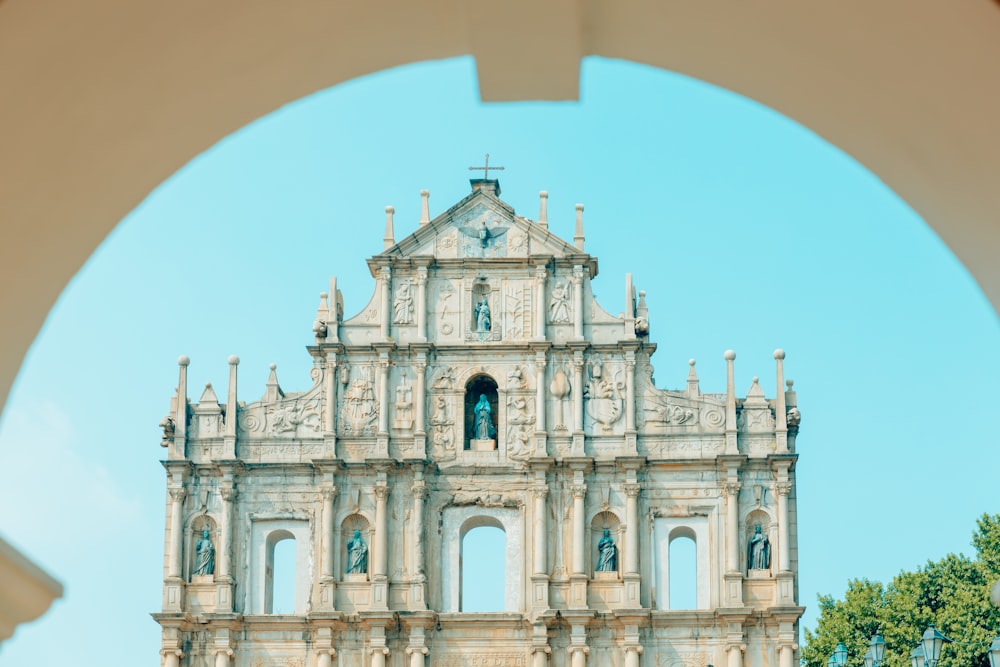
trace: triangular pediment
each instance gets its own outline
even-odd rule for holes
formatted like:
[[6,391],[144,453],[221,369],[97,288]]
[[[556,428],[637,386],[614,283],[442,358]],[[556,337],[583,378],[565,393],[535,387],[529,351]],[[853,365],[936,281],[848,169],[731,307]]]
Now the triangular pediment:
[[379,255],[383,257],[433,257],[438,259],[487,258],[525,258],[531,255],[549,255],[557,257],[581,254],[576,248],[550,232],[547,227],[517,215],[511,206],[488,192],[478,189]]

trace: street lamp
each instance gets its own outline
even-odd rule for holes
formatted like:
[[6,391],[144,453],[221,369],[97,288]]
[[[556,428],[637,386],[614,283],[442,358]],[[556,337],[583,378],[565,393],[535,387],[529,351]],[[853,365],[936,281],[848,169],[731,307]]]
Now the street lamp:
[[[922,643],[918,643],[910,655],[911,667],[924,667],[924,652]],[[1000,665],[996,666],[1000,667]]]
[[932,623],[925,631],[922,636],[921,641],[923,649],[926,667],[936,667],[938,661],[940,657],[944,642],[950,640],[939,632]]
[[885,655],[885,642],[881,635],[877,633],[870,638],[869,649],[864,658],[866,667],[880,667],[883,663]]
[[989,662],[991,667],[1000,667],[1000,632],[993,640],[988,651]]
[[874,661],[874,665],[878,667],[883,664],[885,656],[886,645],[884,640],[880,634],[876,633],[872,638],[869,645],[873,655]]
[[835,667],[845,667],[847,663],[848,650],[847,649],[843,642],[839,642],[831,658]]
[[829,658],[827,663],[827,667],[838,667],[835,657],[832,653]]

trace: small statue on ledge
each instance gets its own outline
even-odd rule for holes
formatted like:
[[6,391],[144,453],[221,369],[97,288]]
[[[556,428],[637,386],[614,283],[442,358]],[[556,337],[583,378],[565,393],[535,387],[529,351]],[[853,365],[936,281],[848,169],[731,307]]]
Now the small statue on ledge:
[[606,528],[603,531],[603,535],[598,544],[599,560],[595,571],[604,572],[612,572],[617,571],[617,548],[610,534],[610,529]]
[[215,549],[210,537],[210,532],[207,528],[202,531],[202,537],[196,545],[196,563],[193,575],[213,575],[215,562]]
[[491,414],[491,407],[485,394],[481,394],[479,400],[474,409],[475,415],[475,438],[479,440],[489,440],[494,438],[496,431],[492,423]]
[[356,529],[352,539],[347,543],[348,557],[347,574],[367,574],[367,564],[368,548],[361,535],[361,531]]
[[755,526],[755,533],[751,538],[748,545],[748,570],[766,570],[770,568],[770,545],[768,537],[762,533],[760,524]]

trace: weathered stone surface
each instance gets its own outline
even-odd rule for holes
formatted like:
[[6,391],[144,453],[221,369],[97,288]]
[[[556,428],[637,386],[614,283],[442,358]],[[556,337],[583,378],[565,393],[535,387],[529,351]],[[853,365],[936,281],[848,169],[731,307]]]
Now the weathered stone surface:
[[[479,180],[472,194],[396,243],[392,210],[387,210],[385,251],[367,260],[376,291],[361,312],[345,320],[335,278],[320,301],[308,349],[314,362],[307,391],[285,392],[273,366],[260,401],[236,402],[236,356],[230,359],[230,386],[223,404],[209,384],[196,404],[187,399],[187,358],[181,359],[179,388],[163,426],[168,491],[163,613],[155,615],[163,628],[163,655],[186,651],[195,664],[236,665],[530,665],[635,664],[676,665],[766,665],[793,652],[800,610],[795,599],[795,439],[801,419],[792,390],[768,400],[756,377],[745,398],[735,396],[732,352],[725,355],[730,371],[725,393],[702,394],[692,359],[685,388],[665,391],[653,383],[654,319],[628,276],[623,314],[615,318],[595,301],[591,287],[598,261],[583,250],[582,206],[572,246],[498,199],[496,182]],[[482,525],[505,531],[505,593],[494,614],[464,613],[460,571],[462,536]],[[277,615],[273,606],[274,545],[291,538],[295,544],[294,608]],[[683,567],[697,589],[689,610],[670,591],[671,571]],[[758,524],[770,547],[767,559],[748,564],[749,543]],[[678,539],[693,539],[696,564],[673,562]],[[197,546],[207,536],[214,549],[212,568],[200,565]],[[783,386],[783,351],[776,351],[778,387]]]

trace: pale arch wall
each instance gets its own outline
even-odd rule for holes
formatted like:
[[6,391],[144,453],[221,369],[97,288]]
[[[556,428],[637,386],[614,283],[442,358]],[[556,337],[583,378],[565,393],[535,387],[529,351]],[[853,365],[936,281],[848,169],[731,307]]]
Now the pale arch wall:
[[670,564],[670,542],[677,537],[687,537],[694,540],[696,548],[697,572],[696,593],[698,609],[706,609],[711,606],[712,592],[712,584],[715,574],[711,570],[711,548],[708,518],[703,516],[691,516],[687,517],[658,517],[653,520],[653,565],[657,608],[663,610],[671,609],[669,599]]
[[309,603],[309,587],[313,577],[311,570],[309,523],[307,519],[271,518],[250,518],[250,547],[248,551],[249,585],[247,589],[246,613],[257,614],[265,613],[266,571],[269,547],[273,549],[274,542],[291,535],[295,541],[295,614],[307,614]]
[[580,57],[592,54],[628,59],[687,74],[758,100],[810,128],[866,165],[911,205],[964,262],[995,307],[1000,301],[1000,233],[995,224],[1000,198],[994,179],[1000,171],[1000,135],[993,127],[1000,114],[1000,7],[988,0],[964,3],[902,0],[858,0],[819,4],[780,0],[767,3],[713,2],[659,3],[630,0],[511,1],[499,3],[388,0],[379,4],[302,0],[291,13],[283,3],[195,2],[137,3],[130,0],[56,1],[4,0],[0,3],[0,87],[8,103],[0,105],[0,306],[5,315],[5,333],[0,353],[0,401],[3,405],[23,357],[59,293],[110,230],[158,184],[220,138],[291,100],[364,74],[410,62],[474,54],[485,100],[570,99],[577,95]]
[[502,526],[506,540],[504,611],[516,612],[521,610],[521,591],[524,584],[524,541],[521,512],[516,508],[491,508],[475,506],[447,507],[443,512],[441,577],[443,612],[458,612],[460,608],[460,557],[463,537],[467,531],[480,526]]

